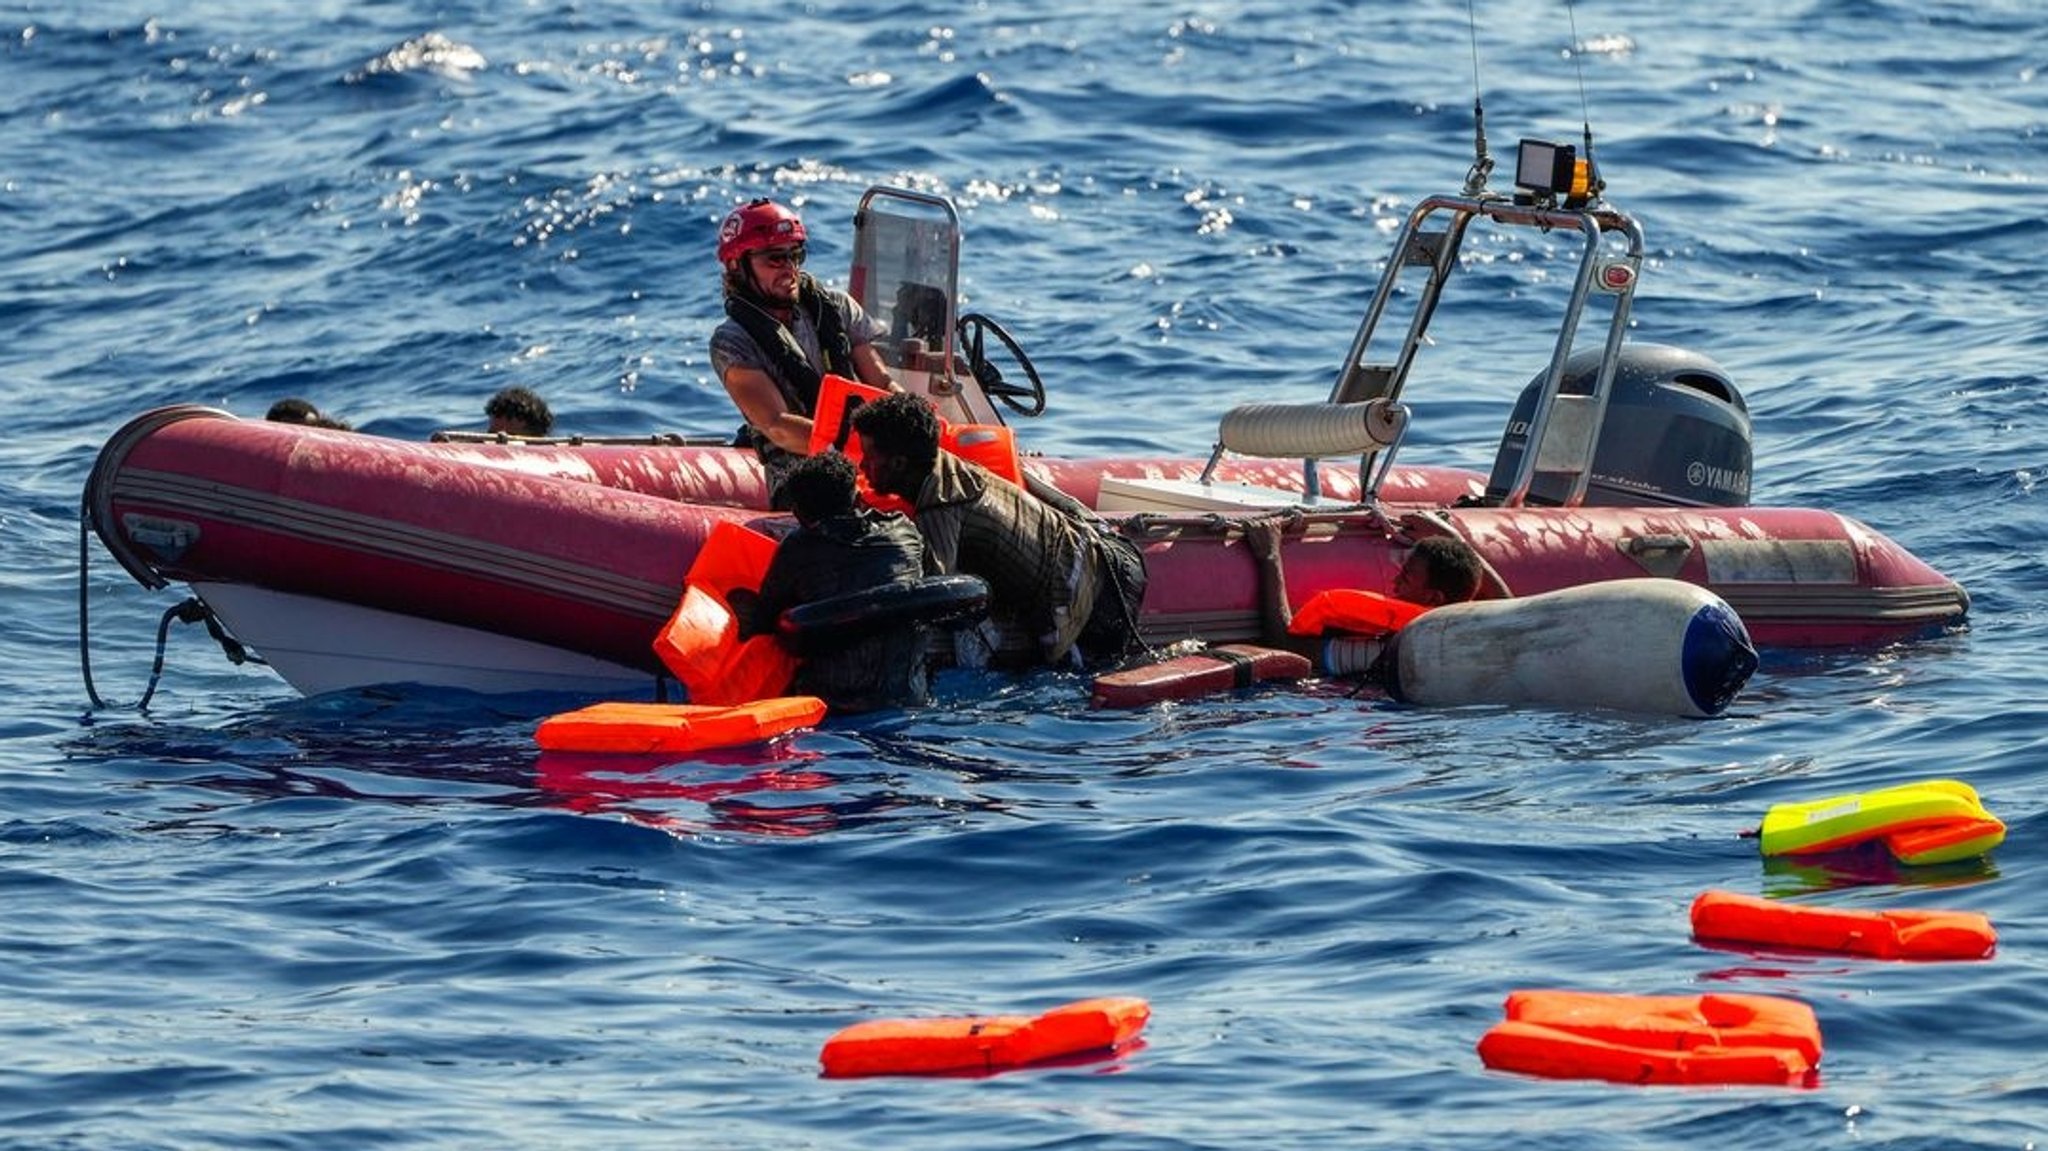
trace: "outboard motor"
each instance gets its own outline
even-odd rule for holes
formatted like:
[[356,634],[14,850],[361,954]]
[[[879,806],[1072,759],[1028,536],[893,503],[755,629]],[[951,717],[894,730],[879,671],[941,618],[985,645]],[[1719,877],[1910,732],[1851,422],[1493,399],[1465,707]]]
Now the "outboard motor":
[[[1668,345],[1629,343],[1622,347],[1583,503],[1600,506],[1743,506],[1749,499],[1752,461],[1751,423],[1744,400],[1725,370],[1705,355]],[[1529,422],[1545,379],[1541,372],[1520,393],[1490,474],[1485,495],[1491,504],[1505,500],[1527,444]],[[1570,356],[1562,387],[1563,394],[1590,395],[1597,376],[1600,349]],[[1569,491],[1565,476],[1537,472],[1525,502],[1534,505],[1558,505]]]

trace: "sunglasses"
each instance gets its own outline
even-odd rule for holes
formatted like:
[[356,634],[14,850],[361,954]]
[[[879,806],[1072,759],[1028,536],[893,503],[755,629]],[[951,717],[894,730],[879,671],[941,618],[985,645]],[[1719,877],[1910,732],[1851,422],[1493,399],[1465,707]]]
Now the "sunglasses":
[[764,249],[754,253],[755,257],[771,267],[802,266],[806,259],[806,249],[801,245],[793,247],[776,249]]

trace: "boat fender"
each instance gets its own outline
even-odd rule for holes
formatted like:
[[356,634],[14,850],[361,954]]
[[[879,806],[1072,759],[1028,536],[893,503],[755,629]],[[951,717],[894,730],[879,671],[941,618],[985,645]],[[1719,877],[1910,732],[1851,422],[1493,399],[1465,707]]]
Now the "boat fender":
[[1149,1003],[1135,997],[1109,997],[1073,1002],[1035,1017],[1013,1015],[867,1021],[841,1030],[825,1041],[820,1057],[825,1077],[847,1077],[894,1074],[985,1073],[1091,1053],[1112,1054],[1133,1042],[1150,1017]]
[[990,590],[985,581],[971,574],[949,574],[881,586],[809,602],[784,610],[776,625],[787,646],[800,655],[839,650],[858,641],[916,625],[963,627],[977,623],[988,614]]
[[1989,957],[1996,948],[1996,932],[1987,917],[1976,913],[1942,910],[1847,910],[1802,906],[1712,889],[1696,897],[1691,909],[1693,936],[1700,941],[1727,944],[1750,944],[1891,960],[1975,960]]
[[1637,1084],[1710,1085],[1783,1085],[1811,1083],[1822,1056],[1821,1032],[1812,1009],[1799,1001],[1760,995],[1645,996],[1557,990],[1518,990],[1507,996],[1503,1019],[1480,1038],[1477,1051],[1486,1067],[1551,1078],[1594,1079]]
[[1673,579],[1634,578],[1583,585],[1512,599],[1436,606],[1395,633],[1385,660],[1389,690],[1399,700],[1429,706],[1526,703],[1710,717],[1723,712],[1758,665],[1757,652],[1742,621],[1725,602],[1704,587]]
[[539,723],[535,738],[542,750],[605,753],[689,752],[759,743],[786,733],[816,726],[828,711],[823,700],[808,695],[762,699],[730,706],[608,702],[550,716]]
[[1167,700],[1187,699],[1216,692],[1239,689],[1270,680],[1299,680],[1314,670],[1308,658],[1287,650],[1237,644],[1212,646],[1193,653],[1103,674],[1095,679],[1090,702],[1094,707],[1129,708]]
[[1859,793],[1842,794],[1809,801],[1771,805],[1757,833],[1763,856],[1805,855],[1855,849],[1872,842],[1882,842],[1900,862],[1913,865],[1949,862],[1981,855],[2003,842],[2006,826],[1986,809],[1976,791],[1959,780],[1932,779]]

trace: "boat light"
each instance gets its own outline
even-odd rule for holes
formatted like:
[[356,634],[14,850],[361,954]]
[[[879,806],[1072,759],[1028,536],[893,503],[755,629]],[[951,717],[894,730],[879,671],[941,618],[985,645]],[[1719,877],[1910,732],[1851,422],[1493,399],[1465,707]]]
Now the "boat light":
[[1561,196],[1571,206],[1583,205],[1592,198],[1592,177],[1590,159],[1578,157],[1575,146],[1524,138],[1519,142],[1515,183],[1522,194],[1517,197],[1518,201],[1551,205]]

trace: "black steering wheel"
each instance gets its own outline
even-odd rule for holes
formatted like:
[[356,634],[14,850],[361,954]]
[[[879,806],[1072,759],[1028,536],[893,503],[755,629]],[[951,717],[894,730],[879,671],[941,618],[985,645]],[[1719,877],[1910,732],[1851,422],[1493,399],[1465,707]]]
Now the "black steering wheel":
[[[1043,382],[1034,366],[1013,337],[995,321],[978,312],[961,315],[956,326],[962,345],[962,353],[975,380],[985,394],[999,400],[1023,417],[1035,417],[1046,409],[1046,395]],[[1001,370],[985,356],[984,334],[993,334],[1016,366],[1021,369],[1030,385],[1026,386],[1006,381]]]

